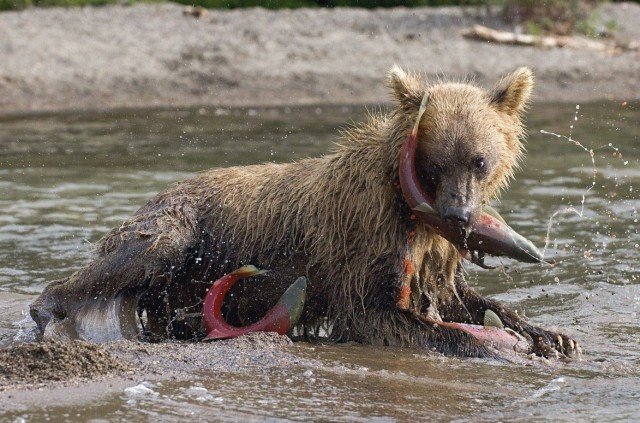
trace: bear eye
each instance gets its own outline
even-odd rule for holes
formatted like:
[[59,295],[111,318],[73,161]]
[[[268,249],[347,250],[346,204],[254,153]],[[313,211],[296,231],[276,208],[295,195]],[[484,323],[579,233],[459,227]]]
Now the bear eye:
[[473,166],[478,170],[484,170],[484,169],[486,165],[485,160],[484,158],[479,156],[480,157],[476,157],[473,161]]

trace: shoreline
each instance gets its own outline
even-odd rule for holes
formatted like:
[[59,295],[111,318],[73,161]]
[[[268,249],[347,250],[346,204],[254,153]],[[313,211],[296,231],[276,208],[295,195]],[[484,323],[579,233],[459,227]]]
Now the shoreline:
[[[320,364],[316,360],[300,357],[297,353],[300,348],[293,347],[293,342],[287,337],[271,333],[254,333],[243,337],[211,343],[174,342],[151,343],[123,340],[100,344],[91,344],[80,341],[65,343],[42,341],[31,342],[0,348],[0,369],[9,370],[9,376],[0,377],[0,399],[6,407],[0,407],[0,413],[26,411],[41,403],[54,403],[58,405],[75,406],[123,393],[145,384],[191,382],[195,383],[203,381],[198,372],[219,375],[238,374],[242,375],[268,374],[274,370],[289,370],[302,373],[306,367],[318,368]],[[6,357],[22,356],[22,362],[10,363]],[[133,397],[150,393],[142,388],[142,392],[133,392]],[[19,369],[18,376],[10,371],[15,367]],[[42,364],[45,359],[48,366]]]
[[[603,100],[632,101],[640,98],[640,51],[631,51],[614,54],[564,48],[548,49],[487,43],[463,38],[460,31],[477,23],[500,29],[510,30],[497,18],[455,7],[376,9],[300,9],[272,11],[258,8],[210,11],[200,19],[183,15],[183,6],[171,3],[97,7],[36,9],[0,13],[0,24],[4,37],[0,52],[0,116],[46,113],[87,111],[96,112],[144,108],[247,107],[350,106],[389,103],[389,97],[384,82],[387,70],[394,64],[425,74],[428,81],[434,81],[443,75],[455,79],[469,78],[487,88],[500,76],[522,65],[532,66],[536,75],[535,102],[587,102]],[[619,27],[615,37],[624,40],[640,40],[640,5],[631,3],[606,4],[597,12],[601,21],[615,20]]]

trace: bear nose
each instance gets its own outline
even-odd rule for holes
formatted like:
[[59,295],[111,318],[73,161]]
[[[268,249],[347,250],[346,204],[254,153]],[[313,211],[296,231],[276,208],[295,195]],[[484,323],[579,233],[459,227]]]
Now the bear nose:
[[461,225],[465,225],[469,223],[470,217],[470,212],[469,208],[463,207],[455,207],[447,206],[445,208],[443,217],[448,220],[453,221]]

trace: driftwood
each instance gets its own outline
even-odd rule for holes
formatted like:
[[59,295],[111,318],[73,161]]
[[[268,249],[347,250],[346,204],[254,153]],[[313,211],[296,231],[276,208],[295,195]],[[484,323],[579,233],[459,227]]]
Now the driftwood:
[[201,18],[208,14],[208,10],[203,7],[199,6],[193,7],[195,6],[186,6],[183,10],[183,15],[187,16],[191,16],[197,19]]
[[473,27],[463,30],[462,35],[467,38],[504,44],[530,46],[534,46],[546,48],[562,48],[583,49],[606,52],[618,49],[625,50],[640,50],[640,44],[635,42],[624,44],[612,44],[580,37],[564,36],[542,36],[527,34],[522,34],[497,30],[481,25],[474,25]]

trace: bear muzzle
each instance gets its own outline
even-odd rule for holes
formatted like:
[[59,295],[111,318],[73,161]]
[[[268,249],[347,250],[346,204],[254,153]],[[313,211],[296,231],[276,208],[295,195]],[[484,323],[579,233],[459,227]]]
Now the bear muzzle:
[[464,193],[456,188],[461,185],[454,179],[449,189],[454,195],[449,199],[440,192],[440,204],[436,204],[433,194],[425,192],[418,179],[415,162],[419,122],[429,96],[425,94],[412,132],[408,134],[401,148],[398,170],[400,186],[404,200],[417,217],[457,247],[461,254],[480,266],[485,267],[483,259],[485,254],[496,256],[507,256],[525,262],[536,263],[545,261],[542,254],[533,243],[512,229],[496,211],[486,204],[476,213],[470,208],[473,190],[467,183]]
[[471,212],[470,208],[466,207],[461,207],[445,206],[442,215],[442,217],[452,223],[460,226],[465,227],[469,224],[471,216]]

